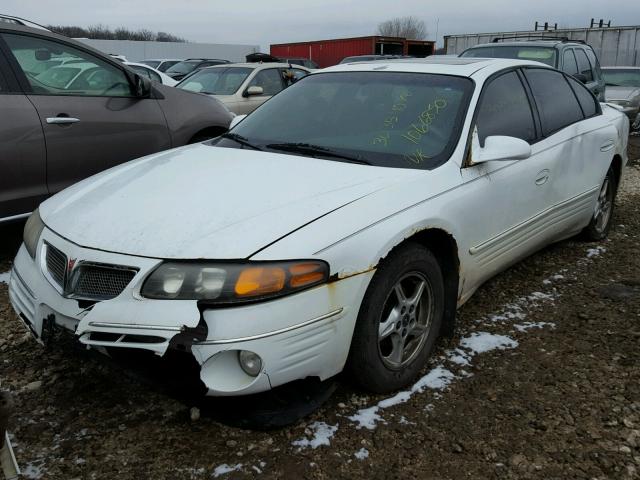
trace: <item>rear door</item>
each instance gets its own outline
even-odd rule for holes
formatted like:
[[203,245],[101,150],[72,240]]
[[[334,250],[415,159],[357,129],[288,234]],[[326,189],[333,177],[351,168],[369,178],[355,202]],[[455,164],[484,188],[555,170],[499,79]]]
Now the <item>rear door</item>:
[[[170,137],[164,116],[156,100],[152,98],[138,98],[134,95],[124,67],[92,53],[59,40],[33,34],[32,33],[2,33],[3,46],[17,78],[38,113],[46,141],[47,159],[47,184],[49,193],[54,193],[79,180],[123,162],[171,147]],[[43,67],[52,59],[63,60],[54,73]]]
[[46,175],[46,154],[43,130],[36,109],[21,90],[9,67],[5,55],[0,50],[0,121],[0,220],[26,214],[33,210],[47,196]]

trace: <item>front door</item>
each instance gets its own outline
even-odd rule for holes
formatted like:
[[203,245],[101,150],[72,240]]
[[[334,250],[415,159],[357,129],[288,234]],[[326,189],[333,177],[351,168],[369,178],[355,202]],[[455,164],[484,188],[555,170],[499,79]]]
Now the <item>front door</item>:
[[47,153],[47,182],[49,193],[54,193],[86,177],[129,160],[172,147],[164,115],[154,98],[138,98],[133,94],[129,79],[121,66],[91,53],[59,41],[28,34],[2,34],[16,74],[28,95],[29,100],[37,110],[45,134]]

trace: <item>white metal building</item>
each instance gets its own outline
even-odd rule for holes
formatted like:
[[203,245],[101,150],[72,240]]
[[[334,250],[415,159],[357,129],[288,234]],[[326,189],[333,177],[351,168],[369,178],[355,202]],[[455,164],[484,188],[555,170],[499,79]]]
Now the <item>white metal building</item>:
[[102,40],[82,38],[76,38],[76,40],[83,42],[105,53],[123,55],[130,61],[135,61],[154,58],[174,58],[178,59],[193,58],[207,58],[224,59],[234,62],[244,62],[247,54],[258,52],[261,48],[257,45],[192,43],[119,40]]

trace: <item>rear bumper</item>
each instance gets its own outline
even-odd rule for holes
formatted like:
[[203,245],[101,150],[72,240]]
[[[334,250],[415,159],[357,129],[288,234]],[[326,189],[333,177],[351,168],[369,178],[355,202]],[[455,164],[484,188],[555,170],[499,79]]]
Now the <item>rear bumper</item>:
[[[328,378],[342,371],[347,358],[359,306],[373,272],[364,273],[272,301],[239,307],[201,310],[195,301],[150,300],[140,297],[138,292],[147,274],[154,269],[160,260],[128,256],[78,247],[45,229],[34,261],[22,245],[15,260],[9,286],[11,303],[35,337],[41,340],[44,332],[46,341],[48,321],[75,333],[79,341],[91,347],[131,348],[149,350],[161,356],[170,348],[178,346],[189,349],[201,367],[200,376],[210,395],[239,395],[261,392],[292,381],[309,377]],[[120,295],[110,300],[99,302],[88,308],[72,298],[63,297],[43,273],[40,258],[43,240],[51,243],[71,258],[136,267],[140,271]],[[256,377],[246,374],[238,362],[238,352],[242,350],[254,352],[262,359],[262,369]],[[206,334],[189,336],[198,329]]]

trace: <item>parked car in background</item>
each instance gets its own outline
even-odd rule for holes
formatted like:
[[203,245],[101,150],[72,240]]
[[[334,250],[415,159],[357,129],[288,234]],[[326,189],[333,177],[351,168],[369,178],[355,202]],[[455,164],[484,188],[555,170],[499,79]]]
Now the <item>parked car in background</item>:
[[310,74],[282,92],[217,139],[147,157],[110,170],[70,188],[43,203],[27,222],[23,243],[14,262],[8,291],[13,306],[35,337],[54,343],[53,331],[67,331],[86,346],[124,356],[129,351],[182,354],[185,378],[190,372],[203,393],[213,396],[248,395],[306,378],[328,379],[346,368],[361,386],[377,393],[407,387],[423,369],[440,334],[453,332],[456,312],[486,280],[544,246],[579,233],[592,241],[605,239],[611,225],[616,190],[627,161],[628,120],[616,109],[602,104],[576,79],[540,63],[514,60],[432,57],[433,61],[364,63],[333,67]]
[[583,42],[566,39],[529,39],[517,40],[521,37],[507,37],[503,38],[496,38],[492,43],[473,46],[461,53],[459,57],[492,58],[510,58],[537,61],[549,65],[573,76],[585,84],[600,101],[605,101],[605,83],[597,56],[591,46]]
[[183,59],[145,59],[138,62],[149,66],[161,72],[165,72],[169,68],[179,62]]
[[640,67],[603,67],[602,70],[607,87],[606,92],[606,101],[620,106],[629,118],[632,124],[632,129],[636,130],[640,129]]
[[206,67],[217,65],[231,63],[227,60],[215,59],[186,59],[175,64],[168,68],[165,73],[172,78],[178,81],[184,78],[191,73]]
[[139,74],[153,81],[169,86],[175,86],[178,82],[164,73],[157,70],[145,64],[133,62],[124,62],[125,66],[126,65]]
[[122,63],[84,44],[46,30],[2,22],[0,26],[0,110],[5,121],[0,123],[0,221],[25,217],[43,200],[52,194],[90,175],[135,158],[219,135],[227,130],[233,115],[217,100],[154,83],[131,70]]
[[201,93],[213,96],[225,104],[230,111],[238,115],[248,114],[267,100],[293,83],[308,74],[310,70],[301,66],[293,66],[282,63],[238,63],[204,68],[194,73],[180,82],[176,88]]
[[286,63],[294,65],[298,65],[303,66],[311,70],[319,68],[317,64],[312,60],[305,58],[295,58],[278,58],[282,63]]

